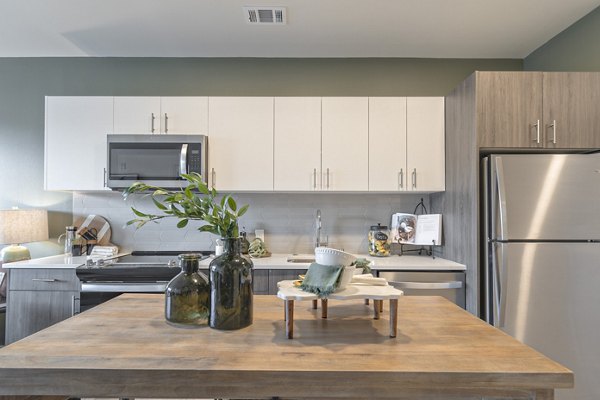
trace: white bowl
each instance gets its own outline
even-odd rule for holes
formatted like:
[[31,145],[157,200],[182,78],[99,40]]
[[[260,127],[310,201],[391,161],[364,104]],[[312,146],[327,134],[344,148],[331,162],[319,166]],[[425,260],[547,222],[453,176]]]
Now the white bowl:
[[325,247],[317,247],[315,250],[315,261],[320,264],[325,265],[336,265],[348,266],[353,263],[357,258],[353,255],[336,249]]
[[340,291],[346,288],[347,285],[351,282],[356,268],[353,266],[345,266],[342,272],[339,284],[337,288],[336,287],[336,291]]

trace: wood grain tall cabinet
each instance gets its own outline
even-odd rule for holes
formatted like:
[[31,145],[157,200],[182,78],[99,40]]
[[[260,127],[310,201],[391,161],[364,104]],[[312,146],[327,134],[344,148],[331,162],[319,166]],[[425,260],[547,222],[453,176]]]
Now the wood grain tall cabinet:
[[600,72],[505,72],[477,71],[460,84],[445,98],[446,160],[446,192],[431,194],[432,208],[444,214],[444,245],[441,251],[441,256],[467,265],[466,283],[467,287],[466,300],[467,310],[479,316],[480,270],[482,250],[480,211],[480,184],[479,167],[481,154],[495,152],[574,152],[600,149]]

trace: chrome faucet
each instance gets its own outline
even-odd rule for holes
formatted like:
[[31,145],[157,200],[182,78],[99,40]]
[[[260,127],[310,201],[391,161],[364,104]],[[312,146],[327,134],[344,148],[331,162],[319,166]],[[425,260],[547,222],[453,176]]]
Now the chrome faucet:
[[321,240],[321,230],[322,228],[321,213],[320,209],[317,209],[316,215],[315,242],[315,248],[320,246],[322,245]]

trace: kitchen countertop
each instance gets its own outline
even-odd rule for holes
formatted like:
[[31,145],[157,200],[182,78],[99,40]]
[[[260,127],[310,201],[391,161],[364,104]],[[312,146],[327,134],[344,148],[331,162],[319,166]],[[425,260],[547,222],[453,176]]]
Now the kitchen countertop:
[[0,395],[58,395],[78,397],[215,398],[320,398],[423,399],[491,397],[553,399],[554,389],[573,387],[573,373],[567,369],[440,297],[403,296],[398,301],[398,330],[396,338],[389,338],[388,313],[384,311],[379,320],[373,320],[371,308],[361,301],[331,302],[326,320],[309,303],[296,305],[294,319],[295,339],[286,339],[282,301],[273,296],[255,296],[254,321],[248,328],[232,331],[219,331],[208,328],[184,329],[169,326],[164,319],[164,297],[159,294],[126,294],[0,349]]
[[[375,270],[409,270],[432,271],[443,271],[452,270],[463,271],[466,269],[465,265],[437,257],[435,259],[430,256],[423,256],[405,255],[401,256],[393,255],[389,257],[373,257],[362,254],[355,255],[360,258],[365,258],[371,261],[370,267]],[[86,256],[74,256],[57,255],[47,257],[5,264],[2,267],[8,269],[15,268],[74,268],[85,264]],[[288,258],[314,258],[314,254],[274,254],[270,257],[264,258],[253,258],[254,268],[258,270],[265,269],[307,269],[310,263],[292,263],[287,261]],[[212,260],[212,257],[201,261],[200,267],[207,267]],[[122,253],[118,255],[124,255],[130,253]]]

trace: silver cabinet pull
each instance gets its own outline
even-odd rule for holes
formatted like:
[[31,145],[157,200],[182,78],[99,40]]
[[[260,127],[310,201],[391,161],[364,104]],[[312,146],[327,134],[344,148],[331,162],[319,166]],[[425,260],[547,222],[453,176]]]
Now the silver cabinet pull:
[[55,278],[32,278],[32,281],[39,282],[44,282],[49,283],[56,282],[60,282],[60,280]]
[[155,131],[155,117],[154,113],[151,113],[151,133],[154,133]]
[[558,143],[557,142],[556,133],[556,120],[553,120],[549,127],[552,128],[553,134],[552,133],[552,138],[551,142],[554,144]]
[[188,144],[182,144],[180,155],[180,162],[179,169],[180,175],[187,174],[187,158]]
[[534,140],[532,140],[538,144],[540,143],[540,121],[539,118],[533,126],[536,128],[536,136]]
[[416,188],[417,186],[417,172],[416,168],[414,168],[412,174],[412,188]]
[[452,289],[460,289],[464,286],[462,281],[435,282],[400,282],[388,281],[388,283],[395,287],[402,289],[410,289],[429,290]]
[[71,295],[72,303],[71,301],[72,309],[71,314],[72,316],[80,313],[80,297],[73,295],[72,297]]
[[165,115],[165,131],[164,129],[165,134],[168,133],[168,116],[166,112]]
[[398,185],[399,189],[402,189],[403,187],[403,169],[401,168],[398,174]]
[[326,185],[328,190],[330,187],[329,169],[330,168],[327,168],[326,172],[326,176],[327,182],[326,180],[327,185]]
[[213,189],[215,187],[216,177],[215,169],[213,167],[211,170],[211,180],[212,182],[211,185]]
[[103,187],[107,187],[107,172],[106,168],[103,168]]
[[317,178],[316,174],[317,172],[316,168],[314,168],[313,173],[313,189],[316,190],[317,184]]

